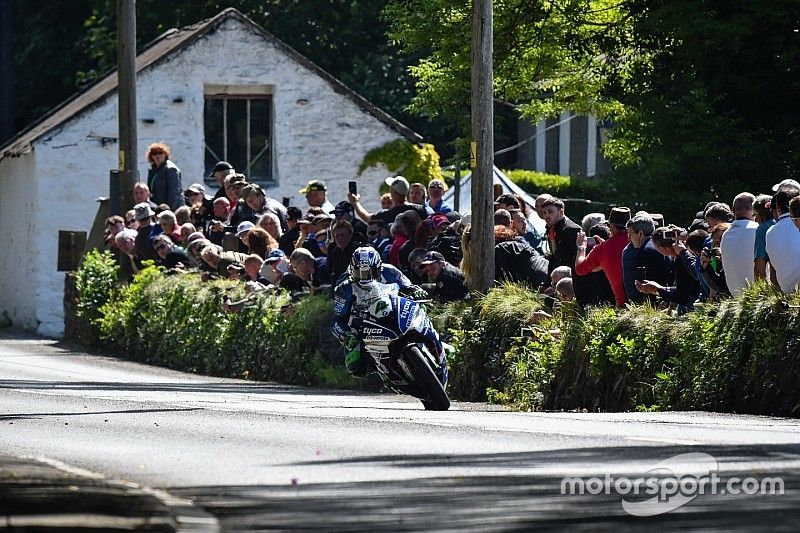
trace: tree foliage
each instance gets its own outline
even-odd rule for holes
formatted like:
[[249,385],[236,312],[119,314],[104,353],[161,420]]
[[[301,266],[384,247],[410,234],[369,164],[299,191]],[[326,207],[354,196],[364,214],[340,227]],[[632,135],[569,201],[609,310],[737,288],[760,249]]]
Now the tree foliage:
[[[495,96],[532,120],[556,116],[562,109],[593,113],[612,127],[606,154],[616,166],[615,176],[621,200],[686,219],[704,202],[715,197],[728,201],[740,190],[763,191],[782,178],[799,174],[800,156],[795,140],[799,117],[791,111],[800,96],[800,77],[798,69],[800,14],[795,1],[783,0],[769,3],[683,0],[499,0],[494,2],[494,31]],[[390,35],[408,53],[420,53],[421,59],[410,69],[417,81],[417,93],[408,109],[424,116],[452,116],[465,127],[469,102],[470,0],[393,0],[383,14],[390,22]]]

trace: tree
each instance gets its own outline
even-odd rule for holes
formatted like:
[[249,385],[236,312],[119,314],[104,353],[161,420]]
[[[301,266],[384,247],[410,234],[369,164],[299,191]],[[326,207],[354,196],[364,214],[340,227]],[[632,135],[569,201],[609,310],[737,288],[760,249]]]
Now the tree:
[[[727,202],[740,190],[763,191],[783,177],[797,176],[800,166],[796,137],[798,118],[791,110],[800,96],[798,77],[798,3],[788,0],[766,3],[733,3],[720,0],[496,0],[495,5],[495,96],[532,120],[555,116],[561,111],[590,112],[614,126],[605,152],[617,168],[612,178],[619,192],[619,201],[665,213],[675,222],[685,222],[708,200],[718,197]],[[394,0],[383,13],[391,22],[390,34],[405,52],[420,54],[420,60],[411,68],[419,89],[409,108],[420,115],[466,117],[469,77],[468,0]]]

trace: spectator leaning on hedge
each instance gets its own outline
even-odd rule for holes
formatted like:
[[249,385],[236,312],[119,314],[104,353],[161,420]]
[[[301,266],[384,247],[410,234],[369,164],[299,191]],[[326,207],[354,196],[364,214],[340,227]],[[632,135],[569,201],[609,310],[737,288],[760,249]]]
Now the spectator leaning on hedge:
[[631,218],[630,211],[627,207],[614,207],[611,212],[608,221],[610,226],[611,238],[594,246],[590,253],[586,256],[586,235],[583,231],[579,232],[576,239],[577,249],[577,254],[575,262],[575,273],[585,276],[597,271],[603,271],[612,289],[617,306],[623,306],[627,299],[623,282],[622,265],[622,254],[629,241],[625,227]]
[[469,293],[464,281],[464,276],[460,269],[448,263],[445,259],[443,255],[438,252],[433,251],[426,254],[420,265],[425,268],[426,272],[431,283],[435,285],[431,297],[435,300],[442,302],[447,302],[465,299]]
[[753,216],[753,206],[755,198],[752,194],[745,192],[736,196],[732,206],[735,219],[728,230],[722,235],[720,247],[722,263],[724,265],[725,279],[731,295],[737,296],[741,290],[754,281],[753,270],[752,251],[755,245],[755,237],[758,224],[752,220]]
[[177,267],[188,268],[192,263],[190,258],[186,252],[181,248],[174,244],[173,240],[166,234],[162,234],[154,239],[154,248],[159,258],[156,263],[168,269],[172,269]]
[[699,282],[693,277],[692,273],[695,269],[696,258],[690,254],[684,244],[669,237],[675,229],[674,227],[663,227],[655,230],[652,237],[655,247],[665,257],[673,258],[675,285],[666,287],[651,280],[636,281],[636,288],[644,293],[658,295],[665,301],[677,305],[678,314],[682,314],[693,309],[694,302],[699,298],[701,291]]
[[766,236],[766,250],[769,255],[770,261],[776,271],[779,288],[787,293],[793,292],[800,282],[800,233],[791,218],[789,210],[789,204],[792,199],[800,195],[800,189],[792,185],[783,185],[772,198],[771,205],[777,221],[775,225],[768,230]]

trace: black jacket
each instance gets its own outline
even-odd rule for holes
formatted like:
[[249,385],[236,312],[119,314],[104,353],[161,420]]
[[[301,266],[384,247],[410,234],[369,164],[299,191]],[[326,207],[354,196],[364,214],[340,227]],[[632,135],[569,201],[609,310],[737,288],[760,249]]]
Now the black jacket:
[[467,297],[469,292],[464,282],[464,276],[460,269],[447,263],[442,269],[438,278],[434,281],[435,287],[432,295],[433,299],[445,302],[461,300]]
[[151,191],[153,201],[157,204],[166,203],[173,212],[185,204],[180,170],[171,160],[165,160],[162,164],[157,167],[151,167],[148,172],[148,184]]
[[548,261],[541,255],[522,237],[517,237],[516,239],[499,243],[495,247],[495,279],[499,281],[504,280],[525,283],[534,289],[547,284],[549,279],[548,270]]
[[[549,261],[549,272],[560,266],[567,266],[574,270],[577,253],[577,247],[576,240],[581,228],[567,217],[565,217],[553,227],[548,229],[548,237],[555,246],[555,248],[548,257]],[[554,242],[550,237],[554,235]]]

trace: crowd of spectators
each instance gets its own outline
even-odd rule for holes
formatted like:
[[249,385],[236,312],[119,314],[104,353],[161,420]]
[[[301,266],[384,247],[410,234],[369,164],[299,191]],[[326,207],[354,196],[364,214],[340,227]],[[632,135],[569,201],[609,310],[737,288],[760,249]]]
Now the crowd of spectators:
[[[220,186],[212,197],[201,182],[176,193],[181,171],[169,159],[169,148],[161,142],[148,147],[147,157],[153,167],[146,183],[137,183],[132,192],[137,205],[123,216],[109,217],[106,232],[108,246],[117,247],[135,274],[148,259],[173,272],[198,268],[205,276],[245,280],[250,291],[279,287],[294,292],[328,290],[345,271],[357,246],[372,245],[384,259],[428,291],[432,300],[445,302],[468,298],[472,267],[469,216],[463,217],[442,200],[448,185],[438,178],[427,184],[409,183],[402,175],[385,179],[390,192],[380,197],[380,210],[370,213],[353,190],[330,200],[325,182],[313,179],[299,192],[306,197],[306,206],[283,205],[223,160],[210,173]],[[577,224],[567,216],[563,200],[542,193],[529,205],[522,196],[499,193],[494,201],[495,279],[524,283],[551,303],[574,300],[583,305],[649,303],[679,314],[691,311],[696,303],[734,296],[756,279],[765,279],[790,293],[800,285],[800,182],[787,179],[773,187],[773,195],[738,194],[731,203],[710,202],[687,224],[667,224],[661,215],[615,206],[608,214],[590,213]]]

